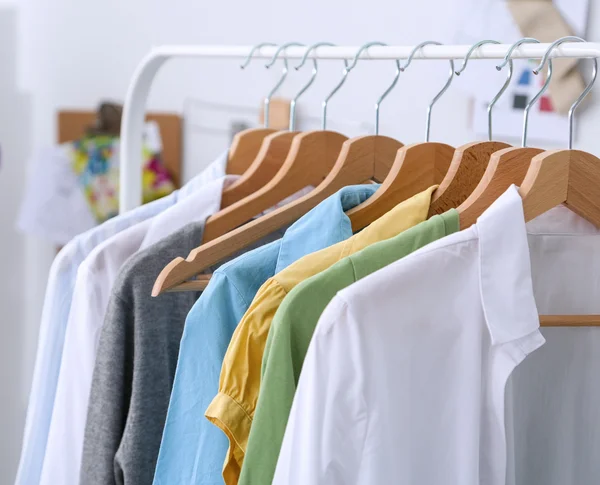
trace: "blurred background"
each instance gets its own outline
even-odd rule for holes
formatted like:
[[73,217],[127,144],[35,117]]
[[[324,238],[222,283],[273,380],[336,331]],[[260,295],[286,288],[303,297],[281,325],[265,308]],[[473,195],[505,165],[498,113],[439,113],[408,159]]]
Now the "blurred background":
[[[32,186],[31,180],[54,161],[43,157],[59,140],[59,113],[71,110],[94,111],[103,100],[122,104],[135,67],[152,47],[163,44],[215,44],[250,45],[267,41],[276,43],[329,41],[341,45],[358,45],[375,40],[397,45],[414,45],[425,40],[469,44],[487,37],[511,44],[520,37],[519,27],[506,9],[497,15],[499,0],[429,0],[423,3],[406,0],[309,0],[296,4],[266,0],[215,2],[192,0],[95,0],[0,0],[0,327],[0,485],[13,483],[20,451],[22,432],[35,356],[39,322],[48,272],[60,242],[44,236],[42,231],[18,229],[25,197],[35,197],[36,191],[55,190],[50,181]],[[182,182],[190,178],[228,146],[233,132],[243,127],[258,126],[261,101],[281,75],[281,61],[268,71],[261,60],[254,60],[245,71],[232,60],[178,60],[167,63],[157,76],[149,99],[148,110],[178,114],[182,122],[181,169]],[[442,98],[433,113],[431,139],[456,146],[485,137],[485,104],[501,86],[506,74],[497,72],[492,61],[473,61]],[[381,107],[381,134],[392,136],[406,144],[424,140],[425,106],[444,83],[449,69],[446,62],[414,62]],[[394,78],[394,62],[364,61],[349,75],[347,85],[330,101],[329,127],[350,136],[373,131],[375,101]],[[299,104],[299,129],[319,127],[320,102],[341,77],[341,61],[320,61],[318,79]],[[529,94],[526,76],[515,76],[515,85],[498,106],[498,139],[519,143],[522,102]],[[563,146],[566,142],[566,119],[554,110],[550,100],[532,122],[532,143],[545,148]],[[594,92],[577,118],[576,147],[599,155],[600,107]],[[575,1],[565,17],[573,32],[593,41],[600,39],[600,8],[595,1]],[[290,73],[279,95],[290,99],[309,77],[310,65]],[[49,209],[39,217],[52,221],[55,215]],[[582,63],[580,70],[585,78],[589,67]],[[521,63],[514,72],[528,68]]]

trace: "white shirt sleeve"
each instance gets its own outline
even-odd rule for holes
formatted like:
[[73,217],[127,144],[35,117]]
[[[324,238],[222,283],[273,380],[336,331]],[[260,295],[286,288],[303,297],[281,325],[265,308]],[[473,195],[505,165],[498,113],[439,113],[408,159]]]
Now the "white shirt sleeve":
[[[91,381],[96,354],[90,346],[90,341],[96,335],[88,335],[89,328],[82,319],[92,319],[91,315],[98,315],[102,310],[99,306],[100,301],[106,299],[97,291],[103,286],[95,284],[84,263],[79,269],[69,316],[56,393],[40,481],[40,485],[59,483],[66,485],[76,485],[78,478],[78,468],[83,440],[83,431],[77,432],[85,427],[88,400],[79,395],[87,388],[82,382]],[[88,391],[91,384],[87,384]]]
[[337,296],[323,312],[306,355],[283,441],[272,485],[350,485],[358,483],[361,459],[367,431],[368,417],[365,395],[365,380],[368,370],[365,365],[360,335],[344,301]]

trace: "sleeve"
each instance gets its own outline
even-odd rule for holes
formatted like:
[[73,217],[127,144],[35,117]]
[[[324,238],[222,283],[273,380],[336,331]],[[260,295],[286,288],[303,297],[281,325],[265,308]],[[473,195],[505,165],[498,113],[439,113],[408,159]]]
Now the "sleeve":
[[274,279],[270,279],[261,287],[244,316],[235,330],[223,362],[220,377],[219,390],[207,409],[205,415],[213,424],[217,426],[227,435],[230,444],[223,468],[223,477],[227,485],[234,485],[238,483],[255,411],[259,393],[261,374],[261,365],[264,348],[273,317],[278,306],[285,296],[285,291]]
[[106,309],[102,307],[102,301],[106,302],[108,298],[102,298],[101,289],[95,283],[99,280],[84,265],[79,268],[67,326],[61,364],[43,468],[39,485],[53,485],[59,483],[65,485],[74,485],[78,483],[81,464],[84,435],[96,352],[96,337]]
[[286,425],[296,390],[296,366],[302,366],[302,361],[294,351],[291,319],[292,315],[285,302],[279,308],[271,325],[263,357],[261,382],[258,400],[239,481],[239,485],[267,485],[271,484]]
[[363,354],[359,332],[344,301],[338,295],[329,305],[321,316],[306,356],[287,425],[272,485],[350,485],[358,483],[361,459],[367,432],[368,414],[365,387],[366,363]]
[[65,330],[62,324],[68,313],[68,305],[75,263],[75,245],[68,245],[57,255],[52,264],[48,278],[39,330],[35,363],[27,410],[20,461],[14,485],[25,485],[39,482],[43,464],[52,412],[56,385],[60,369],[60,354]]
[[218,390],[221,367],[231,336],[243,312],[237,310],[245,307],[238,292],[222,273],[215,272],[210,284],[189,313],[184,328],[174,380],[154,478],[154,485],[190,484],[199,485],[212,485],[223,482],[222,474],[223,464],[228,448],[228,438],[203,415]]
[[85,484],[120,485],[124,483],[123,474],[115,458],[119,449],[126,423],[128,407],[131,399],[131,386],[133,370],[133,356],[128,354],[133,347],[133,312],[125,302],[121,300],[117,294],[113,293],[102,330],[94,370],[85,430],[80,483]]

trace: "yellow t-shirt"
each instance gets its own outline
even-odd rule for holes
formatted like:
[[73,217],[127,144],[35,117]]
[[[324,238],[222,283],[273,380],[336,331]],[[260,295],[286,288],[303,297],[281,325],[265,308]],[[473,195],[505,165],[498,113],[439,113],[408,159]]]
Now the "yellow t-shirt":
[[238,481],[259,393],[262,357],[271,323],[279,306],[289,291],[302,281],[325,270],[343,258],[357,252],[374,243],[391,238],[427,219],[432,193],[437,187],[433,186],[400,204],[364,229],[347,240],[311,254],[307,255],[266,281],[259,290],[235,331],[223,361],[220,377],[219,391],[206,411],[206,417],[229,437],[230,445],[223,469],[223,475],[226,485],[235,485]]

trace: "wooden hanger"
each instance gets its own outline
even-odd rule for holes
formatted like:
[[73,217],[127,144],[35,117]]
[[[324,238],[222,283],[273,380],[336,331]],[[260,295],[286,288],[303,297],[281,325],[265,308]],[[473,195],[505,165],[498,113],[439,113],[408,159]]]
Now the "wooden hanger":
[[[543,87],[528,105],[525,112],[522,147],[503,150],[493,156],[489,169],[473,197],[459,208],[460,227],[464,228],[470,225],[513,183],[520,185],[519,192],[523,200],[523,209],[526,222],[563,203],[571,210],[600,229],[600,158],[585,152],[572,149],[574,111],[592,88],[597,76],[597,60],[594,58],[594,69],[591,81],[569,110],[569,149],[545,151],[532,148],[526,148],[528,115],[529,109],[541,96],[549,85],[552,75],[552,62],[548,61],[548,75]],[[600,315],[540,315],[540,326],[600,326]],[[565,37],[551,44],[534,73],[539,73],[555,46],[569,40],[584,41],[576,37]]]
[[[285,182],[297,186],[318,185],[313,191],[294,201],[215,239],[209,238],[206,243],[192,251],[186,259],[178,258],[165,267],[156,280],[152,295],[156,296],[166,291],[189,290],[198,290],[206,287],[206,279],[187,281],[192,277],[227,257],[278,229],[295,221],[328,197],[345,186],[363,183],[375,176],[376,163],[364,163],[365,158],[359,149],[362,142],[369,149],[374,149],[373,140],[366,137],[348,142],[346,137],[335,132],[323,130],[298,134],[292,142],[292,148],[282,168],[275,178],[264,187],[268,190],[280,191],[281,180],[275,180],[285,177]],[[327,102],[340,88],[352,67],[346,67],[341,81],[323,103],[323,113],[326,114]],[[384,164],[378,164],[377,169],[385,176]]]
[[277,173],[280,169],[290,150],[293,139],[298,132],[283,131],[285,132],[273,132],[266,136],[263,140],[257,155],[251,164],[243,173],[242,177],[225,189],[222,194],[221,208],[225,208],[244,198],[255,192],[268,183]]
[[[319,130],[301,134],[295,134],[291,137],[278,137],[292,142],[289,151],[277,173],[268,183],[253,193],[222,210],[208,219],[203,236],[203,243],[208,242],[223,235],[241,225],[290,196],[309,186],[318,186],[326,177],[333,167],[347,137],[333,131]],[[313,60],[312,76],[292,101],[290,113],[290,132],[295,130],[295,109],[297,100],[314,82],[317,72],[317,63]],[[272,66],[281,52],[289,46],[302,44],[291,42],[279,47],[267,67]],[[281,77],[271,94],[280,87],[288,72],[288,60],[284,58],[284,67]],[[343,78],[323,104],[325,110],[329,100],[345,81],[349,70],[345,68]],[[316,47],[325,43],[318,43],[308,48],[303,60],[307,58],[309,52]]]
[[[152,295],[156,296],[167,291],[179,291],[179,284],[186,283],[182,289],[198,291],[205,288],[207,283],[205,279],[196,281],[187,281],[213,265],[280,228],[292,223],[342,187],[366,181],[370,172],[359,165],[341,166],[338,162],[332,169],[328,162],[336,158],[346,137],[334,132],[317,131],[300,134],[294,139],[292,149],[282,170],[296,157],[312,161],[303,169],[299,168],[289,175],[291,179],[302,178],[304,185],[312,177],[318,178],[320,173],[326,173],[329,164],[329,172],[316,189],[292,202],[204,244],[190,252],[186,259],[178,258],[169,263],[159,275],[153,288]],[[321,172],[316,167],[325,165]]]
[[[576,109],[591,90],[596,80],[598,67],[598,60],[594,58],[592,78],[579,98],[574,102],[569,111],[569,149],[548,151],[538,154],[533,158],[519,191],[523,201],[523,207],[526,223],[548,210],[564,203],[569,209],[593,224],[596,228],[600,228],[600,158],[586,152],[572,149],[573,133],[573,116]],[[600,315],[540,315],[540,326],[600,326]],[[549,47],[536,71],[540,71],[552,50],[563,42],[570,41],[584,42],[581,38],[569,36],[555,41]],[[552,64],[549,60],[548,77],[542,92],[549,83],[552,73]]]
[[[256,128],[244,130],[235,135],[231,144],[228,155],[226,173],[245,177],[251,169],[255,178],[257,170],[261,175],[260,180],[264,179],[263,171],[266,167],[256,167],[258,158],[264,153],[265,143],[269,141],[269,136],[280,133],[288,127],[287,121],[290,116],[290,101],[282,98],[266,98],[264,105],[268,104],[268,108],[263,107],[261,114],[261,122],[269,120],[269,128]],[[243,188],[235,188],[241,180],[224,190],[223,196],[232,200],[239,189],[243,192]],[[281,143],[277,142],[277,148],[268,148],[281,152]],[[269,110],[270,116],[265,118],[265,109]],[[266,172],[273,176],[277,171]],[[241,186],[247,186],[248,182],[244,182]],[[256,183],[254,177],[251,183]]]
[[[441,97],[449,87],[454,77],[454,62],[450,59],[450,72],[445,84],[429,105],[427,110],[426,131],[426,142],[415,144],[401,148],[397,153],[391,168],[382,185],[374,195],[357,207],[348,212],[355,230],[362,227],[389,211],[397,204],[434,185],[440,184],[453,185],[449,187],[441,186],[443,194],[456,193],[454,177],[448,177],[449,171],[454,175],[458,174],[458,182],[468,177],[469,170],[473,164],[472,160],[480,157],[483,150],[479,147],[470,148],[468,145],[457,150],[446,144],[429,142],[432,109],[434,105]],[[408,67],[417,51],[426,45],[439,45],[439,42],[429,41],[420,44],[413,49],[402,72]],[[465,67],[471,52],[483,43],[477,43],[469,52],[461,70]],[[459,170],[463,157],[466,162],[463,168]],[[488,151],[495,149],[497,145],[493,145]]]
[[363,203],[347,212],[352,223],[353,231],[361,229],[388,212],[401,202],[431,187],[440,183],[447,172],[455,149],[447,144],[432,142],[424,142],[405,146],[397,149],[395,156],[387,175],[379,189]]
[[[550,209],[564,203],[572,211],[600,228],[600,158],[580,150],[572,150],[574,126],[573,122],[574,112],[591,90],[596,80],[598,71],[598,61],[593,57],[593,71],[591,80],[569,110],[569,150],[553,150],[538,154],[532,159],[519,191],[522,198],[525,218],[527,222]],[[537,74],[548,60],[548,72],[546,81],[540,91],[531,101],[528,108],[540,97],[549,85],[552,75],[552,61],[547,59],[554,48],[565,42],[586,42],[581,37],[567,36],[553,42],[546,51],[539,65],[533,72]],[[523,135],[523,145],[526,145],[528,112],[525,112]]]
[[[226,171],[227,174],[238,175],[242,175],[252,166],[260,151],[264,140],[269,135],[278,131],[277,125],[270,126],[270,118],[281,119],[282,115],[286,121],[288,119],[289,105],[285,100],[274,100],[271,104],[271,99],[280,87],[287,76],[287,64],[286,64],[281,78],[265,99],[261,117],[264,118],[264,128],[253,128],[244,130],[236,134],[233,139],[229,150]],[[276,46],[276,44],[268,42],[264,42],[253,47],[243,63],[240,65],[241,69],[245,69],[251,61],[255,52],[265,46]]]
[[[291,102],[286,104],[288,125],[289,131],[271,133],[265,137],[254,160],[242,177],[229,187],[224,190],[222,196],[221,208],[223,209],[254,193],[264,186],[273,179],[282,166],[291,148],[292,141],[297,133],[295,129],[296,115],[296,108],[298,100],[313,83],[318,72],[316,62],[313,58],[313,68],[311,77],[306,85],[302,88]],[[266,99],[264,104],[269,105],[269,110],[272,119],[274,109],[278,100],[274,99],[270,104],[269,99],[279,88],[287,76],[288,70],[287,59],[284,59],[284,67],[281,78]],[[305,63],[311,50],[323,45],[331,46],[335,44],[320,42],[308,48],[301,62],[295,69],[300,69]],[[282,50],[292,45],[302,45],[292,42],[280,46],[271,60],[266,66],[268,68],[272,66]],[[281,102],[279,101],[279,110],[274,114],[281,115]]]
[[203,239],[204,244],[211,241],[246,223],[257,215],[288,197],[309,186],[318,186],[332,169],[343,144],[347,137],[335,132],[325,131],[315,131],[298,134],[293,139],[291,149],[282,166],[273,179],[256,192],[220,211],[208,219],[205,227]]
[[[365,170],[365,174],[371,179],[380,183],[386,179],[395,162],[397,153],[404,145],[400,142],[392,138],[379,135],[380,106],[383,101],[397,84],[401,71],[400,62],[396,60],[396,73],[391,85],[387,88],[377,101],[375,105],[375,135],[359,136],[345,142],[339,158],[346,158],[345,162],[348,166],[356,165]],[[387,205],[380,200],[378,204],[367,204],[363,203],[347,212],[351,222],[353,233],[361,230],[375,220],[388,211]],[[386,45],[379,42],[370,42],[361,47],[348,70],[354,68],[361,53],[373,45]],[[381,186],[374,195],[381,192]],[[339,164],[345,164],[342,159]],[[375,212],[372,207],[378,208]]]
[[478,185],[471,194],[458,208],[461,229],[469,227],[476,222],[477,218],[500,196],[513,184],[520,186],[534,157],[544,151],[536,148],[506,148],[491,155],[490,161]]
[[523,198],[524,215],[527,222],[556,206],[562,204],[600,229],[600,158],[580,150],[548,150],[537,155],[533,158],[518,192]]
[[[592,154],[577,150],[553,150],[541,153],[533,158],[519,191],[523,201],[523,208],[526,222],[563,203],[571,210],[600,229],[600,159]],[[600,326],[600,315],[540,315],[541,326]]]
[[450,209],[457,207],[469,197],[476,187],[485,172],[493,153],[511,146],[502,142],[487,141],[470,143],[457,148],[454,153],[450,166],[444,178],[437,189],[433,194],[428,216],[443,213]]
[[[377,192],[365,202],[348,213],[356,229],[363,227],[375,218],[380,217],[400,202],[436,184],[441,184],[437,192],[436,203],[432,209],[444,212],[441,208],[452,203],[453,199],[466,197],[463,193],[474,187],[483,171],[473,173],[473,168],[484,168],[490,153],[509,145],[496,142],[488,142],[465,145],[457,150],[445,144],[429,142],[430,123],[433,106],[449,87],[454,75],[454,63],[450,60],[450,73],[446,83],[430,104],[427,111],[426,142],[405,147],[398,151],[391,169],[383,184]],[[406,69],[417,51],[425,45],[439,43],[435,42],[425,42],[415,47],[402,71]],[[479,43],[474,46],[468,54],[463,69],[471,52],[483,43]],[[497,99],[490,104],[492,107]],[[475,181],[471,182],[471,176]]]
[[[387,174],[380,188],[371,197],[361,204],[347,212],[354,231],[360,230],[392,209],[399,203],[432,186],[438,184],[446,173],[449,167],[454,148],[444,144],[429,142],[429,138],[431,114],[433,106],[450,85],[454,75],[454,65],[451,59],[450,64],[450,74],[444,86],[429,105],[427,111],[426,136],[426,142],[400,147],[396,152],[391,162],[386,164]],[[399,72],[404,71],[410,64],[416,52],[426,45],[440,45],[434,41],[428,41],[417,45],[410,54],[405,67],[399,67]],[[390,143],[387,149],[391,150],[395,147]],[[384,95],[388,93],[393,84]]]
[[[452,208],[457,208],[470,198],[486,174],[489,174],[489,163],[499,164],[499,159],[491,160],[492,154],[510,147],[507,143],[492,141],[492,109],[509,85],[513,74],[513,63],[511,57],[512,53],[516,48],[525,43],[540,43],[536,39],[524,38],[513,44],[507,53],[503,63],[496,67],[501,70],[507,63],[509,67],[507,77],[502,87],[490,103],[487,110],[488,120],[488,141],[470,143],[457,148],[450,167],[444,179],[432,197],[429,215],[440,214]],[[500,44],[496,40],[483,40],[473,45],[467,53],[462,66],[456,73],[458,77],[465,69],[469,59],[473,52],[483,45],[488,44]]]
[[289,120],[293,118],[294,112],[290,106],[294,106],[298,96],[291,102],[280,99],[270,99],[279,88],[287,75],[287,64],[281,78],[265,100],[264,113],[269,112],[270,116],[263,115],[265,122],[271,124],[275,122],[280,131],[274,129],[264,136],[253,161],[242,174],[241,178],[225,189],[222,194],[221,210],[239,201],[262,188],[277,174],[289,152],[293,138],[298,133],[291,131],[287,131],[289,121],[285,121],[285,128],[282,124],[284,119]]
[[258,154],[265,137],[277,131],[278,130],[267,128],[250,128],[237,133],[234,137],[229,150],[226,169],[226,174],[237,175],[241,175],[247,171]]
[[[524,120],[522,140],[522,147],[511,147],[502,149],[491,155],[489,163],[475,188],[469,196],[457,207],[460,219],[460,227],[464,229],[474,224],[479,216],[501,195],[506,191],[511,184],[521,185],[532,159],[544,150],[526,147],[528,118],[531,107],[537,102],[549,84],[552,73],[552,66],[550,62],[548,79],[540,90],[531,100],[524,109]],[[492,125],[491,108],[507,88],[512,78],[513,72],[513,64],[510,57],[516,48],[525,43],[539,43],[538,39],[525,38],[514,43],[508,51],[503,62],[496,68],[500,71],[507,63],[509,67],[507,80],[488,108],[488,131],[490,138]]]

